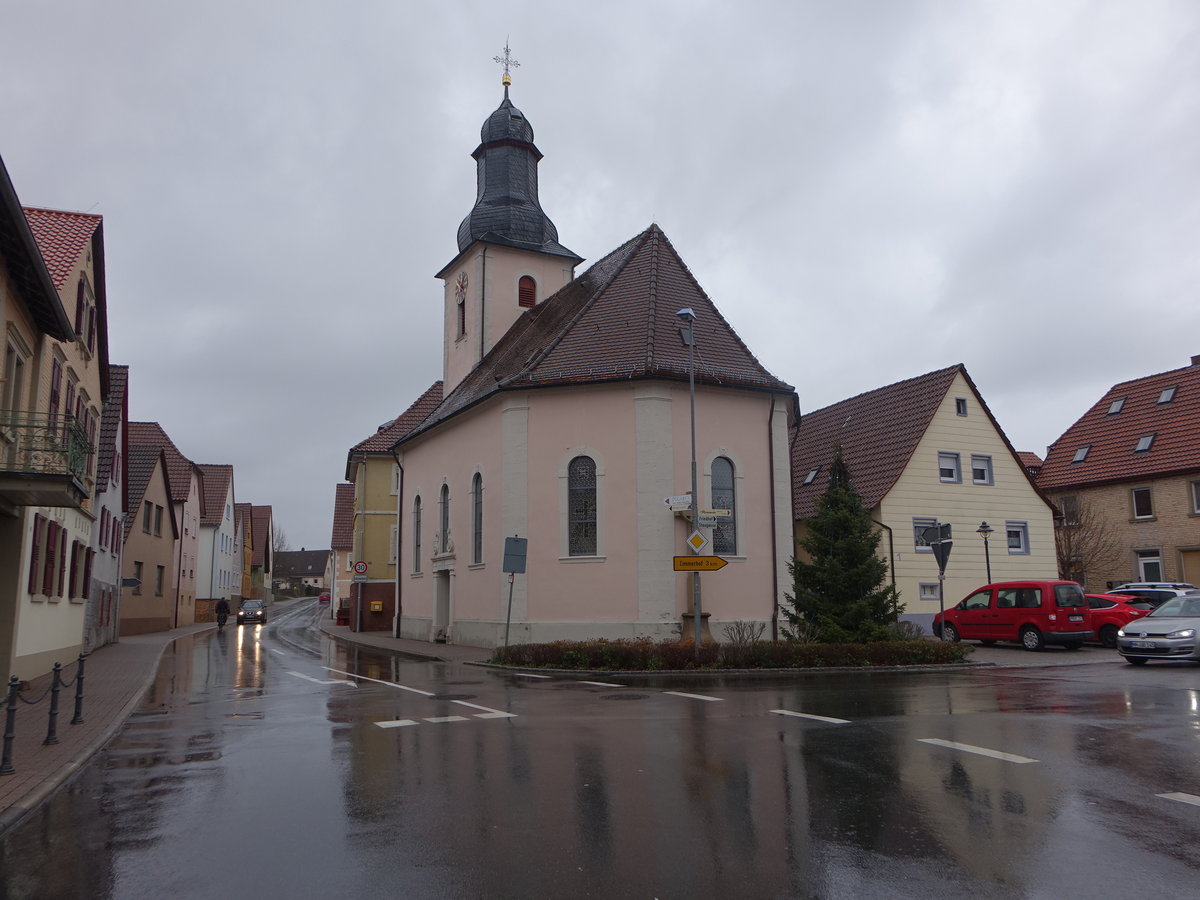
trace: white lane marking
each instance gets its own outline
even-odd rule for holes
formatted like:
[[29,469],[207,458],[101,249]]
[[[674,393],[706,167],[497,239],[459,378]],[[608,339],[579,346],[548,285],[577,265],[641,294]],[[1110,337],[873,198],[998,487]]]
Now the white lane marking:
[[665,694],[691,699],[713,702],[723,701],[723,698],[714,697],[703,695],[682,692],[668,691]]
[[519,673],[514,673],[517,677],[521,677],[535,679],[549,679],[551,676],[539,674],[535,674],[518,672]]
[[299,678],[323,685],[345,685],[353,687],[357,687],[355,683],[342,679],[320,679],[294,671],[290,671],[287,673]]
[[921,742],[980,755],[1019,764],[1035,763],[1040,761],[1036,759],[961,743],[930,738],[928,739],[917,739]]
[[850,720],[843,719],[799,712],[782,709],[769,710],[771,713],[786,716],[803,718],[837,724],[849,724]]
[[279,649],[275,648],[270,648],[270,652],[273,653],[280,655],[284,655],[285,652]]
[[451,702],[474,709],[482,710],[486,715],[476,717],[485,718],[517,717],[513,714],[506,712],[497,710],[487,707],[461,700],[451,701]]
[[627,686],[625,685],[608,683],[593,681],[581,681],[578,683],[582,684],[613,688],[619,688]]
[[419,725],[419,724],[416,720],[406,719],[401,720],[393,720],[376,722],[375,724],[379,727],[384,728],[392,728]]
[[1158,797],[1165,799],[1186,803],[1191,805],[1200,806],[1200,796],[1179,792],[1169,792],[1155,795]]
[[424,721],[437,724],[441,723],[458,722],[468,721],[467,717],[457,716],[443,716],[439,717],[429,717],[424,719]]
[[410,687],[393,682],[376,679],[341,670],[326,666],[323,666],[326,670],[347,676],[351,678],[368,681],[388,686],[407,691],[428,697],[434,697],[433,693]]

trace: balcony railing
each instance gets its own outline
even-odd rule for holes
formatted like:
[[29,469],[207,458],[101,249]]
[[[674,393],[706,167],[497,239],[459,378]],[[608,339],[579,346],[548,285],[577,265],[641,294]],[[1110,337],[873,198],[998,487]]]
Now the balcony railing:
[[[0,410],[0,493],[20,505],[78,505],[86,495],[85,484],[93,451],[86,432],[73,417],[39,412]],[[48,502],[56,497],[58,502]]]

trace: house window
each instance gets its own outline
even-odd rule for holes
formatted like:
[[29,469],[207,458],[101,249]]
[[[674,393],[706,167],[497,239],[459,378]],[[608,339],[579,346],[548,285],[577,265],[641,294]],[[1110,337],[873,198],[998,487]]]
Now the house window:
[[153,510],[154,504],[148,500],[143,502],[143,520],[142,527],[144,533],[150,534],[152,530],[152,524]]
[[1125,398],[1120,398],[1112,401],[1108,410],[1107,415],[1115,415],[1121,411],[1125,402]]
[[57,416],[60,410],[62,381],[62,365],[58,359],[54,359],[52,363],[50,393],[48,411],[51,430],[57,427]]
[[728,517],[719,519],[713,530],[713,553],[733,555],[737,553],[737,548],[734,470],[732,462],[725,457],[718,457],[713,460],[711,471],[711,493],[713,509],[729,510]]
[[940,452],[938,456],[939,480],[946,483],[960,483],[962,479],[961,476],[960,457],[958,453]]
[[1077,525],[1080,521],[1080,504],[1078,495],[1065,495],[1059,498],[1059,503],[1062,515],[1062,524],[1067,525]]
[[1192,514],[1200,515],[1200,482],[1192,482],[1190,485],[1191,501]]
[[812,468],[807,474],[803,482],[803,485],[811,485],[815,480],[821,467],[819,465]]
[[974,484],[985,485],[992,485],[994,482],[992,464],[992,457],[985,455],[972,455],[971,459],[972,471],[972,480]]
[[422,509],[422,499],[418,496],[414,498],[412,513],[413,543],[413,573],[418,574],[422,571],[421,545]]
[[13,343],[7,343],[6,350],[3,387],[0,396],[0,408],[7,410],[20,410],[23,404],[23,385],[26,361],[28,354],[22,353],[21,349]]
[[914,542],[914,548],[917,552],[932,553],[931,547],[925,539],[924,534],[926,529],[938,525],[938,519],[929,517],[916,517],[912,518]]
[[579,456],[572,459],[568,467],[568,536],[569,556],[589,556],[597,554],[597,486],[595,461],[589,456]]
[[966,398],[960,398],[955,398],[955,402],[956,414],[959,416],[967,416],[967,402]]
[[1026,522],[1008,521],[1006,525],[1008,551],[1010,555],[1027,555],[1030,551],[1028,527]]
[[1177,391],[1177,386],[1173,386],[1165,389],[1161,392],[1157,401],[1160,404],[1170,402],[1174,399]]
[[1161,556],[1160,549],[1136,551],[1140,581],[1145,582],[1159,582],[1163,579]]
[[447,484],[443,484],[440,493],[439,526],[439,539],[436,543],[435,551],[441,553],[448,553],[452,548],[450,533],[450,518],[449,514],[450,498],[450,492]]
[[935,582],[927,582],[923,583],[919,583],[919,599],[923,601],[937,601],[939,598],[939,585]]
[[143,563],[139,561],[134,561],[133,566],[133,577],[138,583],[132,587],[132,594],[137,595],[141,595],[141,582],[143,571]]
[[390,494],[393,496],[397,496],[400,491],[400,466],[397,464],[393,464],[392,469]]
[[482,477],[480,473],[475,473],[472,484],[472,563],[477,564],[482,563],[483,529],[483,496]]
[[165,577],[165,567],[160,565],[156,566],[155,583],[155,596],[162,597]]
[[398,533],[399,529],[397,525],[391,525],[389,539],[389,564],[395,564],[397,560],[398,546]]
[[1136,488],[1131,490],[1131,495],[1133,510],[1134,519],[1146,519],[1154,517],[1152,497],[1150,488]]
[[1077,449],[1071,461],[1073,463],[1081,462],[1085,460],[1090,450],[1090,445],[1085,445],[1078,448]]
[[1134,449],[1134,452],[1143,452],[1148,451],[1151,447],[1155,437],[1155,433],[1153,433],[1140,437]]
[[518,298],[519,306],[527,308],[535,306],[536,300],[536,282],[531,276],[523,276],[519,279],[518,288]]
[[162,529],[163,507],[160,505],[155,505],[154,522],[154,534],[161,537]]

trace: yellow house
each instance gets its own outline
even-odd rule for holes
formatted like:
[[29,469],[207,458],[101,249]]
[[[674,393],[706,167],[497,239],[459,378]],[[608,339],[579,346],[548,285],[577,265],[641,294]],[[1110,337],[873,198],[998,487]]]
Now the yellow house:
[[353,520],[350,556],[353,562],[364,562],[367,568],[365,581],[351,582],[349,594],[351,601],[350,627],[357,631],[387,630],[392,628],[396,609],[396,563],[398,544],[398,499],[402,491],[401,470],[391,450],[397,441],[424,421],[442,400],[442,381],[433,385],[401,415],[378,429],[376,433],[360,442],[349,451],[346,478],[353,486]]
[[150,445],[130,445],[128,451],[128,472],[127,481],[129,508],[124,527],[123,584],[120,605],[120,635],[125,636],[171,629],[174,623],[175,601],[173,589],[176,557],[174,551],[179,532],[169,486],[167,462],[162,447]]
[[1038,489],[963,366],[959,364],[871,391],[804,415],[792,448],[793,504],[797,541],[805,534],[804,520],[815,514],[818,498],[828,488],[829,463],[840,446],[853,485],[884,534],[880,546],[906,609],[902,619],[916,622],[928,632],[940,605],[938,567],[924,530],[935,525],[950,525],[953,544],[945,571],[944,604],[950,607],[975,588],[992,581],[1057,578],[1052,505]]

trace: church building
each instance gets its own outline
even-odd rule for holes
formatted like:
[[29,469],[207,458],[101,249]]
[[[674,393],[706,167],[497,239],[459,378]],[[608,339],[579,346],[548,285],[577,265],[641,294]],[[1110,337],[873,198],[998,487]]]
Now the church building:
[[[775,634],[793,552],[789,437],[799,417],[796,391],[764,368],[709,299],[662,230],[654,223],[575,277],[581,257],[565,246],[539,202],[537,174],[541,157],[528,119],[511,102],[506,74],[503,101],[485,121],[476,150],[477,199],[457,231],[457,253],[436,275],[443,283],[443,372],[416,404],[350,453],[346,477],[353,482],[365,471],[364,446],[387,458],[395,517],[388,517],[394,587],[386,600],[376,589],[369,604],[352,594],[351,627],[367,630],[385,624],[397,636],[480,646],[571,639],[691,636],[692,578],[700,578],[704,624],[713,639],[724,640],[723,628],[735,620],[762,623],[767,637]],[[719,557],[702,576],[675,570],[674,559],[696,553]],[[525,539],[524,571],[510,576],[504,554],[507,537]],[[700,521],[693,527],[687,508],[692,482],[693,441]],[[383,525],[379,515],[356,517],[357,547],[370,544],[362,530]],[[694,425],[689,378],[694,375]]]

